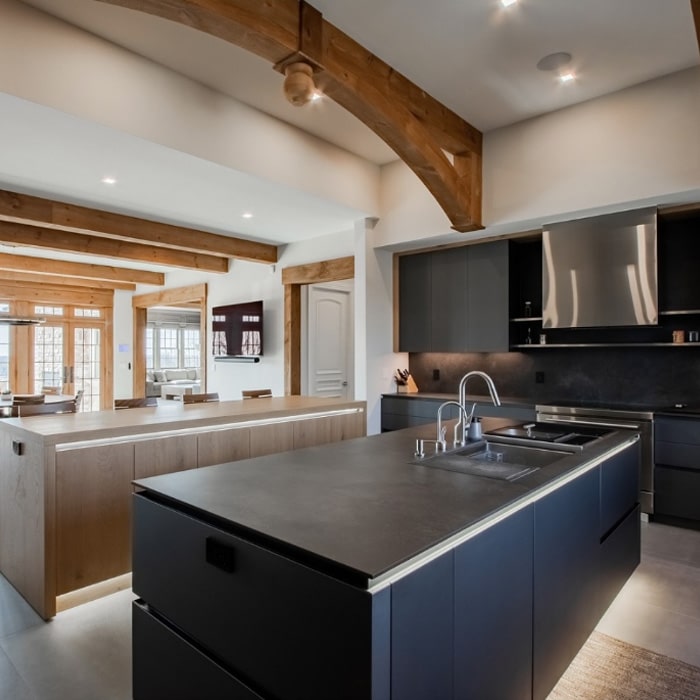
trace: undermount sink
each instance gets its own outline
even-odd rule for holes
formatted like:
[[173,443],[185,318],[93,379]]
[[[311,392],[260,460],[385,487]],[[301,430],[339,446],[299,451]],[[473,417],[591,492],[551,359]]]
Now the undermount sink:
[[472,475],[507,481],[514,481],[553,463],[571,454],[569,452],[552,449],[545,449],[500,443],[490,440],[486,440],[450,452],[438,453],[428,457],[412,460],[414,464]]

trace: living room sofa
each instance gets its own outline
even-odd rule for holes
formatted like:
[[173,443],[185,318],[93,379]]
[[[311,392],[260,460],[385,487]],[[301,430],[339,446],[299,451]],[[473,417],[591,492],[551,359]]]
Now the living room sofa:
[[146,397],[154,396],[160,398],[163,385],[194,385],[194,391],[199,391],[200,372],[200,368],[180,368],[176,369],[154,370],[147,370],[146,387]]

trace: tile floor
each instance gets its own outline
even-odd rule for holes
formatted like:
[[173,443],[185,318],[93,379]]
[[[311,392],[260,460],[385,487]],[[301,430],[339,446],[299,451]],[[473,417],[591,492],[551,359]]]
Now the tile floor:
[[[10,700],[130,700],[131,693],[130,605],[134,595],[129,591],[124,591],[61,613],[49,623],[43,622],[4,579],[0,576],[0,699]],[[642,562],[599,624],[598,630],[614,637],[687,662],[700,667],[700,532],[675,528],[654,523],[642,523]]]

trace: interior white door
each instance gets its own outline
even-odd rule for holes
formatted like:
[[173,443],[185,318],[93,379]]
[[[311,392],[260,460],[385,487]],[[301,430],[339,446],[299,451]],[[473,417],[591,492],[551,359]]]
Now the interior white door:
[[308,358],[308,394],[313,396],[339,398],[348,398],[353,396],[353,378],[352,373],[353,359],[352,292],[352,282],[323,285],[311,285],[308,290],[307,338]]

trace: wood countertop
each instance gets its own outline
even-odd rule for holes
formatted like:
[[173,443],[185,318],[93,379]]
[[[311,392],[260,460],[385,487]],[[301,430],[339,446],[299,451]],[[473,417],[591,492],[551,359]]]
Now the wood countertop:
[[0,420],[0,430],[6,427],[16,432],[42,438],[45,445],[151,434],[167,431],[173,431],[267,420],[276,420],[320,413],[358,409],[365,410],[367,402],[359,401],[302,396],[280,397],[225,401],[186,405],[178,401],[170,401],[157,406],[122,410],[108,410],[70,414],[52,414]]

